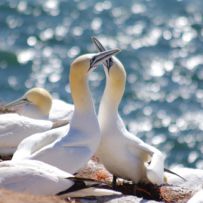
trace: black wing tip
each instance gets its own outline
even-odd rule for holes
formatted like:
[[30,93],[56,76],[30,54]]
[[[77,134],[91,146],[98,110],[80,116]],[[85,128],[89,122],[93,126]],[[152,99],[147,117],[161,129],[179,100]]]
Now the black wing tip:
[[[71,187],[67,189],[56,194],[60,196],[61,195],[68,194],[68,193],[77,191],[87,188],[94,187],[101,188],[105,187],[105,183],[103,182],[88,178],[76,177],[67,177],[66,179],[73,181],[74,183]],[[89,185],[88,183],[89,181]],[[93,184],[90,184],[91,183]]]

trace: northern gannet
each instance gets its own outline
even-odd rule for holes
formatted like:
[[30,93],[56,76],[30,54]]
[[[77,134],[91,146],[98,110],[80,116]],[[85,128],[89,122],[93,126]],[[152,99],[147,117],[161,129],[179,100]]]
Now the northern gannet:
[[[96,154],[107,169],[109,171],[116,177],[120,177],[126,179],[131,180],[136,183],[140,181],[146,181],[151,182],[155,184],[159,184],[163,183],[164,179],[164,161],[165,157],[159,150],[154,147],[143,142],[143,141],[127,130],[123,121],[118,112],[118,108],[125,90],[126,74],[123,64],[115,57],[112,57],[112,59],[105,62],[106,85],[100,104],[99,108],[98,119],[101,131],[101,141],[96,153]],[[94,37],[93,40],[97,47],[101,51],[105,50],[99,41]]]
[[51,120],[66,119],[71,119],[73,111],[74,111],[74,106],[59,99],[53,99],[51,95],[46,89],[38,87],[36,87],[29,90],[21,97],[16,100],[4,105],[7,109],[14,109],[16,113],[25,116],[37,119],[47,119]]
[[[74,196],[81,197],[85,196],[112,195],[118,195],[121,193],[114,191],[110,190],[100,189],[96,187],[91,187],[91,184],[97,186],[98,182],[92,180],[92,182],[84,179],[77,179],[72,175],[53,166],[40,161],[34,160],[19,160],[15,161],[6,161],[0,162],[0,188],[2,188],[14,191],[19,192],[29,193],[37,195],[53,195],[66,193],[70,196]],[[74,185],[81,186],[74,188]]]
[[102,52],[98,54],[87,54],[80,56],[73,61],[71,65],[69,77],[70,77],[70,83],[71,93],[74,105],[74,110],[72,118],[70,122],[69,130],[65,127],[47,132],[44,134],[33,135],[22,142],[18,147],[12,159],[14,160],[21,159],[34,159],[46,162],[70,173],[74,173],[86,164],[87,162],[95,152],[99,144],[101,138],[99,125],[95,111],[94,106],[90,93],[87,80],[88,74],[92,68],[96,66],[113,55],[119,51],[118,49]]
[[3,158],[3,156],[12,155],[15,151],[19,143],[25,138],[31,135],[39,132],[43,132],[68,124],[68,121],[65,120],[57,121],[42,120],[29,118],[24,116],[22,116],[16,113],[6,113],[4,114],[0,114],[0,154]]

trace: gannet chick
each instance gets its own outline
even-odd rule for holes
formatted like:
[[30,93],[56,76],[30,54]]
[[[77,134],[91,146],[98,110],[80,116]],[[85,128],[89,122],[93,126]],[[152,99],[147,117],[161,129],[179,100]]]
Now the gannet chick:
[[[140,139],[133,134],[128,131],[125,126],[123,121],[118,112],[118,108],[125,90],[126,74],[123,64],[115,57],[112,57],[113,58],[105,63],[106,83],[105,89],[101,100],[99,108],[98,119],[101,131],[101,141],[96,153],[96,154],[107,169],[109,171],[115,176],[130,180],[136,183],[142,181],[146,181],[151,182],[155,184],[159,184],[163,183],[164,163],[164,155],[156,148],[145,143]],[[100,42],[95,38],[93,38],[94,43],[95,43],[100,51],[104,49]]]
[[[88,85],[88,75],[91,69],[110,57],[120,50],[114,50],[107,51],[97,54],[87,54],[80,56],[73,61],[71,65],[69,77],[70,81],[71,94],[75,108],[74,109],[73,116],[70,122],[70,129],[63,129],[59,131],[57,130],[50,131],[43,135],[37,135],[38,138],[34,139],[34,135],[30,138],[28,138],[19,145],[17,150],[12,159],[14,160],[23,158],[40,160],[55,166],[72,174],[84,166],[91,157],[95,152],[99,144],[101,136],[100,135],[100,130],[92,99],[90,93]],[[53,137],[58,138],[60,139],[53,139]]]
[[[19,160],[17,161],[6,161],[0,162],[0,188],[8,189],[14,191],[18,192],[29,193],[37,195],[51,195],[67,193],[68,195],[73,197],[75,195],[78,197],[88,195],[94,196],[103,195],[115,195],[120,193],[110,190],[99,190],[99,183],[95,181],[87,181],[84,179],[77,179],[72,175],[55,167],[40,161],[34,160]],[[94,187],[90,186],[97,185]]]
[[51,95],[46,89],[38,87],[36,87],[29,90],[21,97],[16,100],[9,103],[5,105],[6,108],[11,109],[15,109],[15,112],[21,115],[37,119],[47,119],[51,120],[66,119],[71,119],[73,111],[74,111],[74,106],[59,99],[53,99]]
[[48,130],[63,126],[68,124],[68,121],[64,120],[60,121],[56,121],[42,120],[34,119],[19,115],[20,114],[14,113],[6,113],[0,115],[0,153],[1,157],[12,155],[15,151],[19,143],[25,138],[35,133],[48,131]]

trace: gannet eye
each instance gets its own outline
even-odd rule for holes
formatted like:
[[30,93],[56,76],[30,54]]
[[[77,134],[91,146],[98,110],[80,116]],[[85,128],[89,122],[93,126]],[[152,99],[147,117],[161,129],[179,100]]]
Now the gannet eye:
[[31,101],[26,98],[24,98],[23,97],[22,102],[26,104],[33,103]]

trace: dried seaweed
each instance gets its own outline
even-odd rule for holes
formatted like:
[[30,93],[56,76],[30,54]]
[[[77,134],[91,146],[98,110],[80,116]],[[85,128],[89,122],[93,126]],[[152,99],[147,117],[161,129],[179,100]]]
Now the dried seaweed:
[[[187,202],[189,198],[193,195],[194,190],[193,192],[190,188],[185,188],[180,186],[165,184],[161,185],[157,185],[149,183],[141,183],[135,184],[130,181],[125,181],[123,180],[118,183],[115,189],[117,191],[122,192],[124,196],[133,196],[140,197],[147,200],[162,201],[166,202],[167,203],[182,203]],[[86,167],[81,170],[80,171],[77,175],[79,177],[88,178],[92,178],[96,180],[103,181],[106,183],[106,188],[110,188],[109,187],[112,181],[112,175],[106,170],[104,166],[96,161],[92,160],[90,164],[86,165]]]

